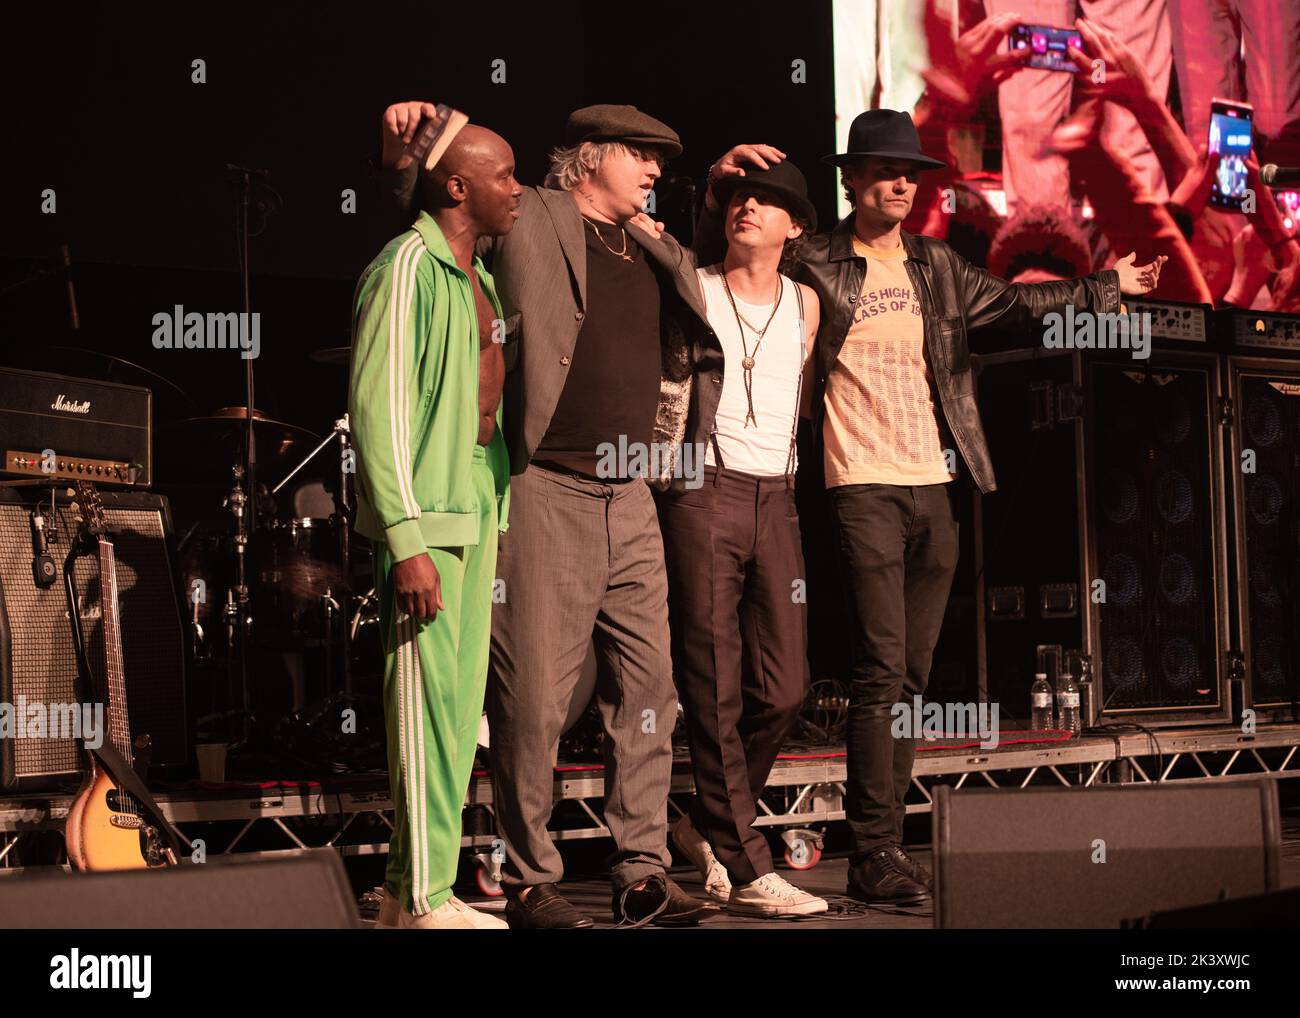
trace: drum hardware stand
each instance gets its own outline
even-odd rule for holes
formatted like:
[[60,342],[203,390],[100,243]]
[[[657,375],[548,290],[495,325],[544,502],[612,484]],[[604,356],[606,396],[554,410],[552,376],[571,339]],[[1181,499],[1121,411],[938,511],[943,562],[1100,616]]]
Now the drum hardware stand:
[[[271,491],[272,496],[277,494],[329,444],[337,439],[339,443],[339,473],[333,494],[335,511],[333,519],[338,539],[338,562],[341,571],[344,603],[351,600],[350,581],[349,511],[352,507],[348,464],[352,458],[348,455],[351,449],[349,416],[345,414],[342,418],[336,420],[330,433],[295,466]],[[326,690],[333,690],[333,630],[335,617],[341,618],[343,697],[348,700],[353,694],[351,655],[351,631],[348,622],[348,612],[334,597],[334,592],[327,589],[321,597],[326,624]]]
[[[227,590],[223,611],[226,628],[228,660],[232,669],[237,665],[239,675],[238,684],[240,695],[240,737],[237,741],[247,744],[250,736],[249,719],[250,696],[247,663],[249,587],[247,577],[247,549],[249,538],[249,519],[252,507],[241,483],[245,475],[244,467],[237,464],[232,467],[234,486],[223,504],[234,515],[235,525],[234,541],[236,564],[235,587]],[[231,704],[235,702],[235,676],[231,673],[228,686]],[[239,646],[237,656],[235,652],[236,640]]]

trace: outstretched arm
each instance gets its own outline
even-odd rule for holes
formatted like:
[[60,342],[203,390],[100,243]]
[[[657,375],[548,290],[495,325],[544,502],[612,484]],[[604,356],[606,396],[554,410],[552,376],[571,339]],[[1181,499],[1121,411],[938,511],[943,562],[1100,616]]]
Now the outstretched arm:
[[1113,313],[1118,311],[1120,294],[1137,296],[1149,293],[1157,284],[1165,256],[1159,256],[1147,265],[1135,266],[1135,255],[1131,252],[1111,269],[1073,279],[1035,283],[1009,283],[955,255],[953,263],[959,292],[963,300],[967,327],[971,329],[993,326],[1021,330],[1040,323],[1047,313],[1062,311],[1067,304],[1094,313]]

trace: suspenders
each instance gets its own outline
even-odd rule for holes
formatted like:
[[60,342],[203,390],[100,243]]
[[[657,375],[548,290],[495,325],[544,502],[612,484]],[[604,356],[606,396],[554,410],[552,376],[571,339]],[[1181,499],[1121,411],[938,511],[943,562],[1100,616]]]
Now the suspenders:
[[[801,349],[801,355],[799,359],[793,420],[785,472],[787,489],[793,488],[797,432],[802,391],[802,386],[807,349],[806,321],[802,291],[798,283],[791,280],[795,288],[798,309]],[[715,487],[719,484],[724,468],[723,460],[719,446],[715,422],[710,438],[713,448],[716,468],[714,482]]]
[[796,440],[802,391],[802,385],[807,355],[807,345],[806,325],[802,292],[799,284],[794,282],[798,306],[801,347],[801,355],[798,366],[798,377],[789,452],[786,467],[787,489],[793,488],[794,471],[796,452]]

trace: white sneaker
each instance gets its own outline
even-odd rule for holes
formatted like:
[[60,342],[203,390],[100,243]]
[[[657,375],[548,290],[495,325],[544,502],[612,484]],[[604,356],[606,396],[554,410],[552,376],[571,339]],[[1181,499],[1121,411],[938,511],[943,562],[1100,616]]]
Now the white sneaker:
[[453,897],[429,913],[418,916],[403,908],[399,914],[398,929],[508,929],[507,924],[502,920],[474,910],[464,903]]
[[448,900],[468,918],[475,929],[509,929],[508,923],[502,918],[473,908],[454,895]]
[[376,929],[397,929],[401,910],[398,900],[390,895],[385,887],[380,887],[379,892],[381,901],[374,927]]
[[688,815],[684,815],[672,826],[671,835],[674,844],[700,872],[704,879],[705,890],[709,897],[723,904],[727,903],[732,893],[732,888],[726,869],[717,859],[709,843],[693,826]]
[[759,877],[755,882],[733,887],[727,907],[728,911],[739,914],[765,917],[811,915],[828,911],[828,902],[796,887],[774,872]]

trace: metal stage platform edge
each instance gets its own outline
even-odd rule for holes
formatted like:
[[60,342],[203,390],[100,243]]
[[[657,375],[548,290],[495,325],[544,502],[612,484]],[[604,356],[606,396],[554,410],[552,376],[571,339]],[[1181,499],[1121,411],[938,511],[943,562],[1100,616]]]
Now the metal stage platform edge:
[[[1269,724],[1248,735],[1236,727],[1142,730],[1124,727],[1046,743],[1013,744],[987,750],[975,746],[921,748],[916,755],[907,813],[929,813],[937,785],[1023,788],[1031,785],[1092,786],[1098,784],[1229,780],[1252,776],[1279,779],[1300,777],[1300,724]],[[264,854],[331,846],[345,856],[385,853],[393,822],[386,774],[311,782],[160,793],[157,800],[192,849],[201,838],[205,854],[249,851],[248,836],[253,829],[277,828],[284,849],[255,849]],[[846,771],[843,750],[831,748],[782,755],[771,773],[755,826],[771,827],[782,839],[786,864],[798,869],[809,869],[819,861],[826,825],[844,819],[843,800]],[[603,770],[600,764],[565,764],[555,770],[552,836],[558,841],[609,837],[601,815]],[[504,847],[492,830],[492,788],[487,772],[476,771],[467,794],[462,847],[475,864],[480,890],[494,894]],[[62,828],[73,796],[34,794],[0,798],[0,869],[13,866],[10,856],[19,839],[30,832]],[[693,788],[688,759],[675,759],[669,802],[670,821],[683,813]],[[228,824],[228,833],[214,831],[213,824]]]

